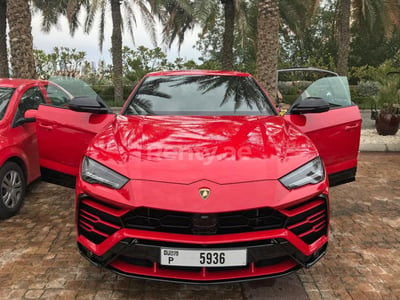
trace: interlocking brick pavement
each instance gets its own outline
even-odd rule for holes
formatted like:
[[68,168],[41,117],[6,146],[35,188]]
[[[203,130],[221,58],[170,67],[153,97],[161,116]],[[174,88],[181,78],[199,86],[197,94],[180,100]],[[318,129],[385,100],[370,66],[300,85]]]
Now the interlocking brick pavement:
[[304,285],[310,299],[400,299],[400,153],[389,154],[379,153],[361,153],[359,161],[359,165],[356,182],[332,188],[330,192],[331,198],[331,223],[330,242],[326,256],[312,268],[297,272]]
[[74,191],[45,183],[40,183],[32,187],[26,198],[26,203],[19,214],[11,219],[0,221],[0,299],[219,299],[393,299],[400,299],[400,263],[398,258],[400,254],[400,154],[371,153],[361,153],[357,182],[337,187],[331,189],[331,236],[327,255],[311,269],[298,271],[294,274],[274,280],[265,280],[239,284],[209,285],[187,285],[125,278],[104,270],[95,268],[79,255],[76,247],[73,210]]

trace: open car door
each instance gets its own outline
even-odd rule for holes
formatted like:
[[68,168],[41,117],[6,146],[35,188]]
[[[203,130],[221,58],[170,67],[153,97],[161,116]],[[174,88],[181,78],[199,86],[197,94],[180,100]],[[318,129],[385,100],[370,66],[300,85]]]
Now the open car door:
[[60,86],[69,93],[70,99],[64,99],[62,105],[40,105],[37,111],[31,112],[36,120],[36,131],[38,142],[38,147],[42,179],[46,181],[74,188],[76,176],[78,175],[79,167],[81,161],[89,143],[94,136],[115,119],[115,115],[102,99],[88,86],[80,80],[72,78],[63,78],[56,81],[57,85]]
[[[361,129],[361,116],[358,107],[352,103],[347,78],[339,76],[334,73],[316,69],[310,69],[314,72],[321,72],[322,76],[310,84],[304,91],[300,91],[298,98],[290,107],[284,116],[284,118],[296,126],[310,138],[316,146],[325,165],[328,174],[330,186],[333,186],[355,180],[360,139]],[[304,69],[291,69],[287,70],[280,70],[280,72],[286,72],[304,72]],[[293,84],[297,84],[301,81],[292,81]],[[326,105],[321,104],[323,101]]]
[[78,173],[80,163],[87,147],[92,138],[103,128],[115,119],[115,115],[111,113],[107,114],[103,114],[74,111],[70,109],[44,105],[40,105],[36,113],[36,127],[42,179],[46,181],[70,187],[74,187],[75,183],[75,179]]

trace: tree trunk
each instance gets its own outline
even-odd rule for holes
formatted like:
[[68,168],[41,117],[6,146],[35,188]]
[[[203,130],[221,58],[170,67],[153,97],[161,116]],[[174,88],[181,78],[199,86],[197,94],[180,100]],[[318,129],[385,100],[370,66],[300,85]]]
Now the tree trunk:
[[7,33],[6,35],[7,23],[6,15],[7,1],[5,0],[0,0],[0,78],[8,78],[9,76],[8,60],[7,51]]
[[222,70],[233,70],[233,43],[234,35],[235,13],[234,0],[221,0],[224,5],[225,19],[225,25],[223,39],[223,46],[222,51],[223,55],[222,60]]
[[258,6],[257,35],[257,54],[256,59],[257,77],[259,81],[273,98],[276,94],[277,68],[278,62],[279,40],[279,25],[280,21],[279,8],[279,0],[259,0]]
[[350,47],[350,41],[351,37],[350,30],[351,5],[351,0],[339,0],[338,4],[337,21],[337,40],[338,46],[337,69],[337,73],[346,77],[348,69],[348,62]]
[[31,13],[29,5],[30,1],[22,0],[7,0],[7,17],[9,28],[9,35],[12,71],[12,77],[17,78],[35,78],[35,64],[33,52],[33,41],[31,23]]
[[123,92],[122,71],[123,73],[122,64],[122,26],[121,28],[122,19],[120,7],[120,0],[111,0],[112,20],[113,25],[112,40],[112,46],[111,50],[112,54],[113,70],[114,99],[114,101],[119,102],[123,101]]

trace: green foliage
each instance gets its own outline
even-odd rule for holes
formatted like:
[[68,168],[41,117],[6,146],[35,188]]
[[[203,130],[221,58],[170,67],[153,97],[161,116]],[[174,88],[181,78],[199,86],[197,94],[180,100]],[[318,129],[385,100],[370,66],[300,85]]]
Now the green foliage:
[[281,94],[284,95],[293,95],[297,96],[300,92],[300,91],[304,91],[310,84],[310,82],[305,82],[307,81],[301,82],[303,81],[295,82],[295,83],[292,81],[279,81],[278,84],[278,88]]
[[[233,61],[234,69],[238,71],[248,72],[254,74],[256,69],[256,63],[257,9],[256,1],[240,1],[241,7],[236,13],[242,16],[236,20],[236,25],[234,30]],[[204,26],[201,34],[199,34],[195,47],[200,52],[202,56],[199,60],[203,61],[203,65],[198,66],[202,69],[221,69],[223,57],[223,36],[225,28],[223,13],[224,13],[222,6],[218,5],[216,10],[213,12],[215,20],[213,20],[212,25],[208,24]]]
[[123,73],[126,82],[131,82],[135,83],[146,74],[158,70],[163,70],[167,68],[169,63],[168,62],[166,54],[158,47],[153,49],[149,49],[143,46],[139,46],[136,50],[131,49],[125,46],[122,51],[123,63]]
[[366,25],[362,26],[355,24],[352,29],[352,34],[353,38],[352,40],[349,61],[350,66],[357,67],[369,65],[368,66],[378,67],[385,61],[394,57],[398,52],[400,48],[400,29],[396,30],[390,38],[384,35],[384,30],[381,25],[378,24],[372,27]]
[[283,24],[281,28],[281,44],[280,59],[279,63],[280,67],[297,66],[312,66],[331,70],[335,70],[337,50],[337,46],[335,42],[335,30],[334,26],[335,10],[334,4],[327,4],[318,8],[314,18],[309,17],[309,26],[303,25],[301,29],[298,29],[299,33],[295,34],[288,25]]
[[376,67],[367,65],[358,67],[352,67],[350,74],[351,82],[354,83],[361,81],[370,81],[383,82],[387,79],[387,75],[389,72],[398,71],[400,70],[400,49],[394,56],[389,59],[385,60],[383,63]]
[[125,101],[128,97],[132,91],[134,87],[133,85],[127,85],[123,87],[124,94],[123,101],[115,101],[114,98],[114,87],[111,85],[91,85],[92,89],[111,107],[122,107]]
[[135,51],[127,47],[123,47],[123,70],[124,80],[126,84],[130,84],[138,82],[143,76],[150,72],[169,70],[190,69],[194,69],[198,68],[197,64],[192,60],[186,61],[180,57],[176,58],[174,62],[169,61],[166,54],[158,47],[150,49],[140,45]]
[[207,60],[199,59],[204,62],[198,66],[199,69],[208,70],[220,70],[221,68],[221,62],[219,61],[213,60],[211,59]]
[[54,47],[52,52],[48,54],[41,50],[34,50],[34,55],[37,75],[41,78],[46,79],[53,75],[64,75],[68,76],[75,77],[81,73],[90,72],[90,65],[86,59],[86,53],[83,51],[78,51],[74,48],[62,47]]
[[371,109],[371,107],[375,102],[374,98],[372,97],[368,97],[352,96],[352,100],[359,108],[360,109]]
[[393,75],[387,78],[382,84],[378,93],[374,98],[377,104],[381,109],[381,111],[384,111],[388,113],[398,114],[400,112],[399,107],[400,109],[400,74],[396,74],[398,75]]
[[358,90],[357,92],[360,97],[368,97],[375,96],[379,91],[379,85],[377,82],[371,81],[361,81],[358,85]]

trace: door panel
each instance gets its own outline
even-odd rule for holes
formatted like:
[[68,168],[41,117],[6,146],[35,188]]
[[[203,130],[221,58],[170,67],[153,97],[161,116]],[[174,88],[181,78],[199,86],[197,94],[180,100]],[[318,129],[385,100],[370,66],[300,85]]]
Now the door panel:
[[353,181],[355,177],[361,130],[361,116],[358,107],[354,105],[352,106],[335,108],[323,113],[299,115],[285,115],[284,118],[294,124],[303,132],[307,134],[317,147],[322,158],[325,164],[330,181],[331,186],[346,182]]
[[[295,125],[311,139],[316,146],[325,165],[331,186],[355,180],[361,130],[361,116],[358,107],[352,103],[348,81],[346,77],[339,76],[334,73],[316,69],[297,69],[293,71],[305,72],[312,76],[304,78],[312,79],[304,91],[300,90],[298,98],[289,110],[288,114],[283,117]],[[291,109],[303,103],[308,103],[312,105],[313,99],[324,99],[329,105],[330,109],[326,112],[318,113],[296,114],[291,114]],[[297,84],[297,81],[291,81],[292,84]],[[306,84],[308,81],[298,81]],[[318,78],[313,79],[314,75]]]
[[75,176],[77,175],[80,162],[91,139],[104,127],[112,122],[115,118],[115,114],[94,114],[82,112],[77,112],[64,108],[41,105],[38,110],[36,118],[37,134],[41,168],[49,169],[53,171]]

